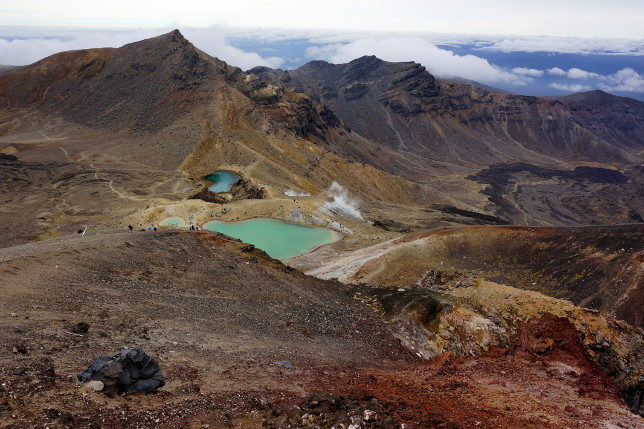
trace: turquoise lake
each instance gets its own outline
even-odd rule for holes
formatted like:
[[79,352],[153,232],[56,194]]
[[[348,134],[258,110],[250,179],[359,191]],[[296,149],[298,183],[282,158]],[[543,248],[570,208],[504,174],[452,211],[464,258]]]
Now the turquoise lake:
[[231,187],[240,179],[240,176],[232,172],[221,170],[223,171],[218,171],[204,178],[214,183],[208,188],[210,192],[217,193],[226,192],[230,191]]
[[211,221],[204,225],[205,229],[222,233],[253,245],[262,250],[274,259],[286,259],[306,253],[322,245],[337,241],[342,236],[334,231],[324,228],[315,227],[266,218],[255,218],[237,222]]

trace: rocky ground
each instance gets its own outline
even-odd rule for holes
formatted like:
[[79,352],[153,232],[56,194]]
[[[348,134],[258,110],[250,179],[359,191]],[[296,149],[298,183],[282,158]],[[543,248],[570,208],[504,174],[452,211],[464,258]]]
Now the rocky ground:
[[[426,360],[417,356],[400,335],[400,324],[386,305],[397,292],[403,295],[392,302],[405,303],[410,293],[314,279],[291,269],[257,251],[242,251],[243,244],[209,232],[182,232],[170,230],[154,232],[108,232],[58,238],[0,250],[0,308],[0,419],[2,427],[340,427],[555,427],[642,427],[641,418],[630,412],[619,392],[620,380],[608,376],[590,356],[575,324],[592,323],[577,312],[542,310],[556,318],[531,321],[531,309],[505,344],[493,345],[464,355],[455,349]],[[108,397],[78,386],[74,376],[87,367],[93,358],[136,345],[158,359],[168,383],[157,394]],[[632,331],[609,328],[609,334],[621,340],[634,339]],[[498,317],[522,311],[520,295]],[[432,328],[432,318],[425,316],[419,319],[426,328]],[[533,292],[532,300],[547,299]],[[448,311],[442,318],[453,320]]]

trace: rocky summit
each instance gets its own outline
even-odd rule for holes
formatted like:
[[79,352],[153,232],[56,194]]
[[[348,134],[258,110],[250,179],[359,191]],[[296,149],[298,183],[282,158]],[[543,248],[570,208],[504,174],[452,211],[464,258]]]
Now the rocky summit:
[[[259,67],[244,71],[202,51],[177,31],[115,48],[85,49],[54,54],[31,65],[0,68],[0,361],[0,428],[57,427],[409,428],[536,427],[543,428],[642,427],[644,380],[643,298],[644,185],[641,162],[644,145],[644,103],[595,90],[556,98],[515,95],[462,79],[445,81],[415,62],[389,62],[368,55],[340,65],[316,60],[292,71]],[[262,249],[289,248],[288,259],[275,260]]]

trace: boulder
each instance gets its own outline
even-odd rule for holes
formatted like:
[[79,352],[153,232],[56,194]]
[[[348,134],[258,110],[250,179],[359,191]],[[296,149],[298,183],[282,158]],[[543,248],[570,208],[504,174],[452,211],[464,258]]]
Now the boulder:
[[102,357],[96,358],[88,368],[77,376],[80,381],[85,383],[94,380],[102,382],[105,387],[101,390],[108,395],[112,395],[129,392],[151,393],[165,385],[165,380],[161,370],[156,360],[150,357],[141,348],[132,348]]

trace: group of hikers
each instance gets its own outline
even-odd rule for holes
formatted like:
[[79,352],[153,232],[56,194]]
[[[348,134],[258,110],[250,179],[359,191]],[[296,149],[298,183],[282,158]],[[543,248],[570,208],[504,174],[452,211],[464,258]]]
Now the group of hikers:
[[[204,230],[202,225],[196,225],[196,226],[191,224],[189,228],[190,231]],[[85,226],[77,231],[77,235],[84,236],[88,228],[89,227]],[[155,226],[150,226],[152,227],[143,228],[140,230],[145,231],[157,231],[157,227]],[[134,228],[134,226],[132,225],[128,225],[128,228],[129,232],[133,232]]]
[[[193,231],[202,230],[203,230],[203,226],[201,225],[196,225],[196,226],[191,224],[189,230]],[[157,227],[155,226],[153,227],[148,227],[143,229],[143,230],[152,231],[157,231]],[[133,232],[134,228],[132,225],[128,225],[128,228],[129,232]],[[79,235],[82,232],[84,231],[79,231]]]

